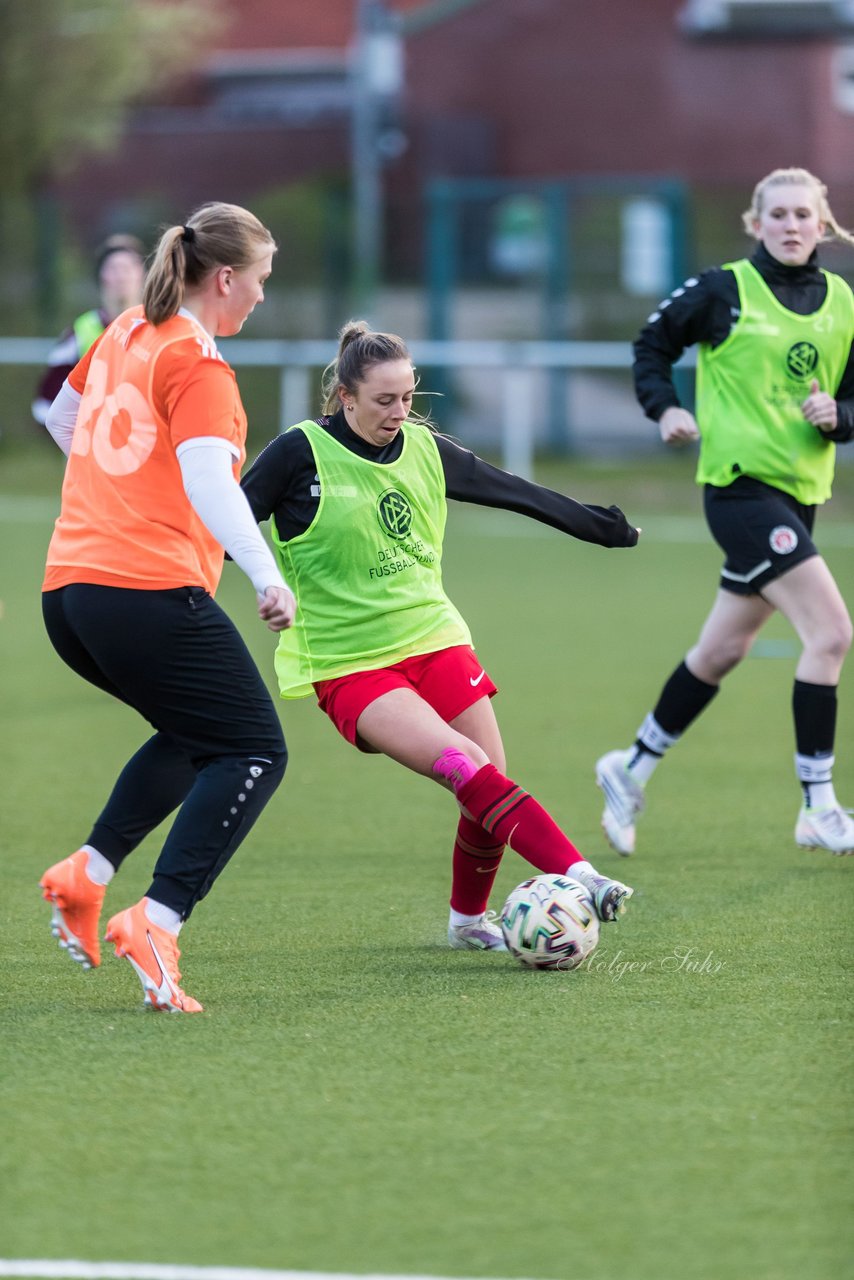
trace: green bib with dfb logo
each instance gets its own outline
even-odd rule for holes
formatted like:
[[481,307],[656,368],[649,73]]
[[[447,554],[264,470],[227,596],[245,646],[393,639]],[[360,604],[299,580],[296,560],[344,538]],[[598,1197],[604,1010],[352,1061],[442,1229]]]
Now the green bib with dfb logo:
[[744,474],[787,492],[804,505],[822,504],[830,496],[835,464],[835,445],[804,419],[800,406],[809,394],[814,378],[824,392],[835,395],[847,363],[854,334],[854,296],[845,282],[834,274],[822,271],[828,290],[821,308],[805,317],[784,308],[749,261],[742,260],[725,265],[735,275],[740,299],[740,316],[726,340],[713,350],[703,343],[699,349],[697,376],[697,419],[702,438],[696,481],[725,487]]
[[283,574],[296,594],[297,610],[293,627],[281,633],[274,661],[282,698],[295,698],[311,694],[314,682],[389,666],[405,658],[471,642],[468,627],[443,590],[441,567],[442,544],[447,513],[444,472],[432,433],[426,427],[404,422],[401,457],[391,464],[374,463],[355,455],[316,422],[306,421],[290,429],[303,431],[309,440],[317,470],[319,507],[308,530],[285,543],[273,524],[273,540]]

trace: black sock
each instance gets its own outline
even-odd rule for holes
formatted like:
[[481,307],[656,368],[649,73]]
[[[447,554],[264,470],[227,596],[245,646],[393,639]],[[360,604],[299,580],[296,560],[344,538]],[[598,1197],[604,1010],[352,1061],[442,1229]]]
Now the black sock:
[[674,671],[664,686],[652,714],[658,725],[670,736],[680,736],[699,715],[718,692],[719,686],[706,683],[692,674],[683,661]]
[[795,679],[793,688],[792,703],[795,730],[796,750],[801,756],[825,756],[833,753],[837,712],[837,686],[813,684]]

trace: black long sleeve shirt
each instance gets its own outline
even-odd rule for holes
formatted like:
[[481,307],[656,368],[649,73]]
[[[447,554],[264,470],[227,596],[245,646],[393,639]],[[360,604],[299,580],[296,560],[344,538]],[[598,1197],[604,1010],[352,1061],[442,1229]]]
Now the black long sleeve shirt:
[[[438,434],[434,436],[445,478],[448,499],[516,512],[582,540],[609,547],[635,546],[639,536],[619,508],[588,505],[489,464],[448,437]],[[247,471],[241,483],[257,522],[274,517],[279,537],[286,542],[304,532],[312,522],[319,506],[320,490],[314,457],[306,434],[299,430],[287,431],[270,442]],[[355,455],[375,463],[392,464],[400,455],[404,441],[401,432],[387,445],[374,447],[351,430],[341,409],[335,414],[317,420],[332,436]]]
[[[648,417],[657,422],[667,408],[681,406],[673,384],[672,366],[688,347],[702,342],[716,348],[728,336],[740,313],[738,288],[733,272],[717,267],[690,278],[656,309],[634,342],[634,379],[637,398]],[[789,310],[800,315],[808,315],[818,310],[826,296],[827,287],[814,252],[806,264],[792,267],[779,263],[761,243],[749,259],[780,303]],[[824,434],[827,439],[843,444],[854,436],[854,347],[854,342],[837,392],[837,426],[833,432]]]

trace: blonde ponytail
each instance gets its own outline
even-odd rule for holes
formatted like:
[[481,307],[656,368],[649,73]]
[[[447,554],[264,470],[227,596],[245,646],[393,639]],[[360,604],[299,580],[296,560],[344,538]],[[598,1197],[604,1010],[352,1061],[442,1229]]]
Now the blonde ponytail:
[[176,314],[183,304],[186,288],[200,285],[208,275],[222,266],[231,266],[238,270],[249,266],[264,249],[277,247],[272,234],[251,212],[239,206],[212,201],[198,208],[183,225],[170,227],[163,233],[152,258],[144,287],[143,306],[146,317],[153,325],[160,325]]

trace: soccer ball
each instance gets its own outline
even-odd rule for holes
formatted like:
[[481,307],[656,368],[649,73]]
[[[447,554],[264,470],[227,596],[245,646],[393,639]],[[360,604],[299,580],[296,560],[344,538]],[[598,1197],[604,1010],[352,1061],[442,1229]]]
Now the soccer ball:
[[532,968],[569,970],[578,966],[594,951],[599,939],[599,922],[590,894],[583,885],[562,875],[544,874],[524,881],[511,892],[502,909],[500,922],[507,947],[511,954],[524,965]]

